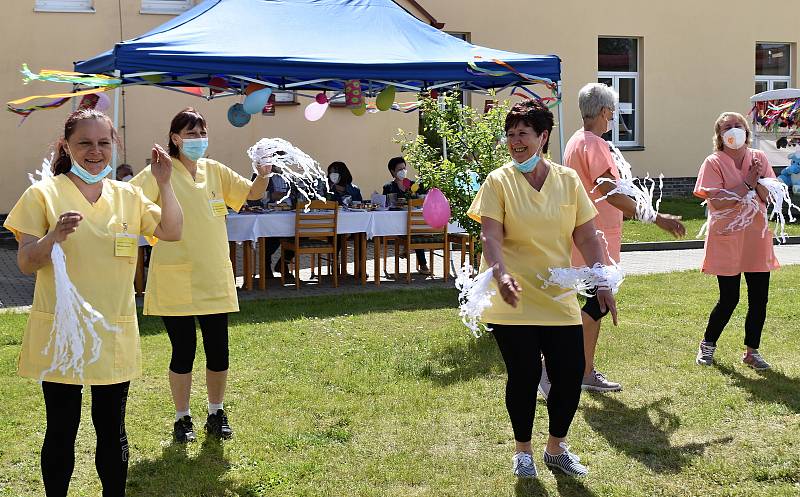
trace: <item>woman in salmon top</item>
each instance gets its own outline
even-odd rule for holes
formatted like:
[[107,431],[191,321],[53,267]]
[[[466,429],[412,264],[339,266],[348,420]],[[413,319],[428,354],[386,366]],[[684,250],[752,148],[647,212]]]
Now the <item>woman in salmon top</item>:
[[[734,112],[725,112],[720,115],[715,124],[714,145],[715,152],[706,158],[699,171],[694,194],[708,201],[709,221],[702,272],[717,276],[720,293],[719,300],[711,313],[704,338],[700,343],[696,363],[700,365],[712,365],[717,341],[738,303],[741,276],[744,272],[748,294],[748,309],[746,318],[743,363],[757,370],[765,370],[771,366],[758,353],[762,329],[765,322],[769,288],[770,271],[780,267],[773,251],[772,235],[767,225],[766,209],[767,189],[757,182],[762,177],[775,178],[774,173],[763,152],[749,148],[752,133],[746,120],[742,115]],[[749,209],[757,211],[751,216],[747,214]]]

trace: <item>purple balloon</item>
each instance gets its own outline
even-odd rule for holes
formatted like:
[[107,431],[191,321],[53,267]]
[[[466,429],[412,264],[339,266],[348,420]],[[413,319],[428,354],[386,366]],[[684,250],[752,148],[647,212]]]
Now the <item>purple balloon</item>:
[[428,225],[436,229],[444,228],[449,222],[451,215],[451,209],[448,201],[441,191],[437,188],[432,188],[427,194],[423,203],[423,217]]

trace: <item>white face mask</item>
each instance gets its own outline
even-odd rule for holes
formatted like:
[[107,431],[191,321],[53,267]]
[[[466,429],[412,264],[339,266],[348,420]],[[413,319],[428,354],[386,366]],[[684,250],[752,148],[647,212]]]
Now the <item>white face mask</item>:
[[402,180],[406,178],[406,169],[402,169],[398,171],[397,170],[396,175],[397,179],[398,179]]
[[338,184],[340,178],[340,174],[335,172],[333,172],[329,174],[329,178],[330,182],[334,184]]
[[726,146],[734,150],[740,149],[745,144],[746,140],[746,130],[739,128],[732,128],[722,134],[723,144]]
[[123,183],[124,182],[127,182],[134,178],[133,177],[132,175],[127,175],[122,178]]

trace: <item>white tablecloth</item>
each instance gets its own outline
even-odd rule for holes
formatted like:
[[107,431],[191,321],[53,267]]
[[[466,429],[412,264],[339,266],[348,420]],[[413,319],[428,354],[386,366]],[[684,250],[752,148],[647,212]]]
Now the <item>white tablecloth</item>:
[[[294,237],[295,225],[295,211],[278,211],[264,214],[228,214],[227,219],[228,240],[233,242],[254,241],[262,237]],[[338,214],[337,227],[337,232],[341,234],[360,233],[366,233],[369,240],[376,236],[393,236],[406,234],[407,220],[407,211],[382,211],[360,212],[340,210]],[[462,233],[465,231],[456,223],[450,223],[448,227],[448,233]],[[146,240],[140,236],[139,246],[147,245]]]

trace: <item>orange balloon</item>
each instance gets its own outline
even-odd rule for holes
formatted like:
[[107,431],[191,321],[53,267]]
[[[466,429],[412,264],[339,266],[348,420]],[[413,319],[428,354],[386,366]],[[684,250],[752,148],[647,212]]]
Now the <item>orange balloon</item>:
[[246,95],[248,95],[252,93],[261,89],[265,88],[265,86],[257,83],[251,83],[245,88],[244,93]]

